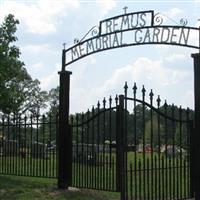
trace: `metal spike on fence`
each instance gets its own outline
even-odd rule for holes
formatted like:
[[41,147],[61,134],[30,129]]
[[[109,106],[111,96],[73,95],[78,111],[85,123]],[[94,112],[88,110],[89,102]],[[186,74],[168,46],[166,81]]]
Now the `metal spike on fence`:
[[94,106],[92,106],[92,116],[94,116],[94,110],[95,112]]
[[132,89],[133,89],[134,99],[136,97],[137,87],[135,82],[134,85]]
[[153,95],[153,90],[151,89],[150,95],[149,93],[150,98],[151,106],[152,104],[153,99],[154,93]]
[[128,86],[126,81],[125,83],[124,90],[125,97],[127,97]]
[[166,100],[165,101],[164,106],[166,109],[168,105]]
[[79,119],[79,115],[77,113],[76,115],[76,123],[78,124]]
[[109,106],[111,109],[112,103],[112,97],[110,95],[109,102]]
[[98,100],[97,107],[99,111],[100,106],[100,102]]
[[161,100],[160,98],[160,95],[158,95],[158,97],[156,101],[157,101],[157,106],[159,109]]
[[106,100],[104,96],[103,103],[103,108],[105,108],[106,104]]
[[115,100],[117,106],[118,104],[118,96],[116,94]]
[[182,106],[180,106],[179,109],[180,113],[182,113]]
[[171,108],[172,112],[174,112],[175,108],[174,104],[173,103]]
[[91,115],[90,114],[90,110],[88,108],[87,112],[87,116]]
[[146,90],[145,89],[144,84],[142,90],[142,96],[144,100]]
[[72,114],[70,118],[71,124],[73,124],[73,119],[74,121],[73,116]]

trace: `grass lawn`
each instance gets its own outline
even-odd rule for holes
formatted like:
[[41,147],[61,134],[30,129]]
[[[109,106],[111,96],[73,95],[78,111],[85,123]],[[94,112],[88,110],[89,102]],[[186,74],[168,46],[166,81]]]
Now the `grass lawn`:
[[[147,197],[182,197],[186,197],[190,196],[190,172],[189,163],[184,159],[176,158],[172,159],[166,158],[163,155],[160,159],[156,153],[152,155],[150,154],[144,154],[130,152],[128,155],[128,171],[127,175],[128,185],[128,195],[141,199]],[[94,190],[62,191],[57,190],[56,185],[56,179],[34,178],[8,175],[6,176],[0,175],[0,199],[20,199],[70,199],[96,200],[105,199],[115,200],[119,199],[119,194],[116,193],[102,192]],[[95,165],[91,164],[86,165],[82,163],[76,162],[73,165],[73,178],[72,185],[74,186],[103,189],[114,190],[116,186],[116,159],[115,154],[112,154],[112,159],[109,163],[109,154],[105,154],[105,164],[101,164],[104,161],[102,156],[99,164]],[[30,157],[23,158],[19,157],[4,157],[0,157],[0,173],[5,174],[13,174],[35,176],[56,177],[56,162],[55,158],[41,159],[34,159]]]
[[76,191],[58,190],[56,184],[56,179],[47,179],[27,177],[12,176],[4,175],[0,175],[0,199],[3,200],[43,200],[51,199],[60,200],[119,200],[119,194],[117,193],[104,192],[92,190],[80,190]]

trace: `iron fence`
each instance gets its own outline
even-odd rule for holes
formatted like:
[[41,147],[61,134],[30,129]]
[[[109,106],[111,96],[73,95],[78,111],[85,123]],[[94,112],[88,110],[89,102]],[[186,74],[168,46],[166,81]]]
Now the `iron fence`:
[[28,116],[30,117],[24,116],[25,117],[14,115],[2,115],[0,119],[0,174],[4,174],[26,176],[53,178],[57,178],[57,145],[58,119],[58,115],[51,116],[53,115],[44,116],[46,115]]
[[[184,109],[172,105],[168,105],[166,100],[162,106],[160,97],[153,99],[154,95],[152,89],[149,95],[149,101],[146,97],[146,91],[143,86],[141,99],[137,98],[137,88],[135,84],[132,93],[132,97],[128,96],[128,86],[125,85],[124,95],[116,96],[114,99],[110,97],[108,101],[104,98],[101,105],[99,101],[96,108],[94,107],[89,111],[70,116],[69,132],[71,140],[67,142],[73,145],[69,147],[72,158],[67,164],[72,171],[69,182],[70,186],[100,190],[120,192],[122,200],[134,200],[141,199],[150,200],[184,199],[193,197],[194,193],[194,179],[193,124],[193,112],[188,109]],[[57,141],[59,121],[58,115],[47,115],[49,116],[41,115],[25,117],[15,115],[11,116],[3,114],[0,118],[0,174],[54,178],[58,178],[59,169],[57,165]],[[64,151],[60,159],[68,160]],[[65,140],[69,136],[65,133]],[[58,148],[62,150],[62,145]]]

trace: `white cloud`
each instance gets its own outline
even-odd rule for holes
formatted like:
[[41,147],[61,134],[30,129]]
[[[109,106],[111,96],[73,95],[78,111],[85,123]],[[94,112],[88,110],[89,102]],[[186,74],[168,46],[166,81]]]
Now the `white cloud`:
[[173,19],[177,17],[182,15],[183,13],[183,11],[181,9],[177,8],[171,8],[171,9],[165,12],[164,11],[165,16],[169,17],[169,18]]
[[118,87],[124,84],[124,80],[128,80],[132,82],[137,82],[142,84],[153,85],[150,87],[156,86],[161,87],[165,87],[165,86],[177,84],[184,80],[184,79],[188,77],[188,75],[187,71],[183,70],[179,70],[167,68],[164,67],[162,61],[159,60],[153,61],[147,58],[142,57],[137,59],[134,63],[121,68],[116,70],[113,74],[111,78],[105,82],[101,89],[102,93],[103,93],[109,89],[107,88],[113,88]]
[[42,62],[37,62],[39,63],[36,63],[30,66],[31,69],[36,70],[37,70],[37,71],[42,69],[43,67],[44,69],[44,66]]
[[77,0],[69,1],[71,0],[62,0],[64,1],[56,0],[58,1],[50,0],[38,0],[36,1],[27,2],[23,1],[5,1],[1,4],[0,11],[0,19],[3,20],[4,16],[10,13],[14,14],[16,18],[17,18],[23,23],[24,23],[27,28],[27,31],[33,33],[37,33],[41,34],[52,33],[56,32],[56,27],[57,21],[59,16],[66,15],[69,10],[79,7],[79,1]]
[[25,52],[38,53],[43,52],[47,52],[52,51],[51,45],[49,44],[30,44],[26,45],[22,45],[21,47],[22,53],[23,51]]
[[44,90],[51,90],[49,89],[54,88],[58,86],[59,84],[59,78],[58,71],[60,71],[60,65],[59,63],[55,65],[55,70],[52,72],[51,72],[41,79],[40,80],[41,84],[41,88]]
[[176,63],[181,60],[183,60],[187,57],[186,56],[185,54],[178,54],[174,53],[174,54],[167,55],[164,59],[169,62],[176,62]]
[[[127,65],[117,69],[112,74],[109,79],[99,85],[93,85],[88,88],[88,87],[84,85],[82,74],[86,69],[79,73],[81,74],[76,74],[79,70],[72,76],[71,97],[71,110],[73,113],[76,112],[85,111],[89,107],[91,108],[92,105],[96,105],[97,101],[103,99],[103,97],[109,97],[109,95],[116,96],[114,95],[123,93],[123,87],[126,80],[129,86],[129,96],[132,96],[132,91],[131,89],[135,81],[138,87],[138,95],[140,99],[142,86],[143,84],[147,90],[147,99],[151,88],[153,90],[156,98],[158,94],[162,97],[162,104],[166,98],[169,103],[174,103],[177,105],[183,105],[183,107],[192,106],[192,93],[190,89],[188,89],[192,84],[192,73],[188,70],[182,69],[178,69],[166,68],[162,60],[152,60],[144,57],[140,57],[132,64]],[[82,84],[80,87],[80,82]],[[177,96],[177,91],[179,96]]]
[[101,11],[101,15],[102,15],[101,17],[105,16],[109,11],[116,7],[116,5],[117,5],[115,0],[96,0],[97,5],[100,7]]

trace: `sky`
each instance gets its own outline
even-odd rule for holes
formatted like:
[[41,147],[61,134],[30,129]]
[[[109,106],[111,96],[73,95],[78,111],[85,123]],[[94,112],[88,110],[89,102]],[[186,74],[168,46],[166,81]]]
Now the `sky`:
[[[153,10],[160,13],[164,17],[164,22],[173,25],[179,22],[181,18],[186,18],[188,22],[188,26],[198,27],[200,24],[199,20],[200,1],[193,0],[187,1],[137,1],[97,0],[92,1],[70,0],[28,0],[24,1],[16,0],[0,0],[0,23],[3,21],[4,17],[10,13],[14,15],[20,22],[16,34],[18,38],[16,45],[20,48],[21,54],[21,59],[25,64],[26,69],[33,78],[37,78],[41,83],[41,88],[47,91],[59,85],[59,77],[58,73],[61,69],[61,62],[63,43],[66,43],[66,48],[72,46],[75,38],[81,39],[93,26],[98,26],[100,21],[124,13],[123,7],[128,6],[127,12],[132,12],[148,10]],[[129,88],[128,96],[132,97],[132,93],[131,89],[136,81],[138,89],[138,98],[141,97],[142,86],[145,86],[147,93],[147,101],[149,101],[148,93],[153,89],[155,101],[159,94],[163,104],[166,99],[169,104],[174,104],[178,106],[193,108],[194,104],[193,69],[193,60],[190,55],[197,52],[197,50],[189,48],[175,46],[153,45],[143,45],[116,49],[93,54],[70,65],[65,69],[72,72],[71,78],[70,97],[70,112],[72,113],[85,111],[93,106],[97,105],[98,100],[102,101],[104,97],[109,98],[110,94],[113,98],[117,94],[123,94],[123,89],[125,81],[127,81]],[[198,36],[194,35],[194,41],[198,40]]]

